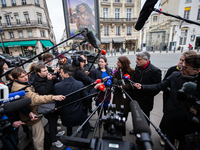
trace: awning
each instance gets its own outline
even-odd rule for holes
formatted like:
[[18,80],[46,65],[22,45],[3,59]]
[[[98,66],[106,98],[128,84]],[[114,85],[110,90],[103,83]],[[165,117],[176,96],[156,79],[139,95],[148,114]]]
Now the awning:
[[113,38],[114,43],[121,43],[125,42],[125,39],[123,38]]
[[[20,41],[8,42],[4,42],[4,46],[7,47],[16,47],[29,46],[35,46],[37,41],[38,40],[33,40],[31,41]],[[0,43],[0,47],[2,47],[2,43]]]
[[101,43],[112,43],[112,42],[111,38],[101,38]]
[[52,41],[46,40],[40,40],[43,45],[45,48],[51,47],[55,46],[50,42]]

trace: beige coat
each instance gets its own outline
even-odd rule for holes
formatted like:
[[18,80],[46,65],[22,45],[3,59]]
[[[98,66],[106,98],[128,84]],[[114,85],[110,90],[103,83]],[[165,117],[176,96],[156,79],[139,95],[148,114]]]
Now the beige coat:
[[[38,95],[38,94],[33,91],[35,91],[33,87],[31,86],[32,87],[28,87],[24,90],[29,92],[26,92],[26,94],[23,98],[29,97],[30,99],[31,97],[31,104],[28,105],[28,106],[34,114],[38,115],[38,105],[39,105],[53,101],[52,96],[54,95],[42,95],[44,96]],[[22,89],[22,88],[27,86],[29,84],[21,84],[15,81],[13,84],[11,91],[14,92],[19,90]],[[35,124],[40,121],[42,117],[39,117],[41,118],[37,118],[39,119],[34,121],[29,121],[25,123],[25,125],[30,126]],[[19,114],[21,121],[26,121],[24,120],[30,119],[30,117],[20,112],[19,113]]]

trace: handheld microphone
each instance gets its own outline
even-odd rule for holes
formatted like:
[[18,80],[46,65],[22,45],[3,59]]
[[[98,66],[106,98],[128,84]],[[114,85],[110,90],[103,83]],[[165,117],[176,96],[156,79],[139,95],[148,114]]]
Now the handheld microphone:
[[117,73],[117,69],[114,69],[112,73],[112,75],[115,75]]
[[8,95],[8,99],[7,99],[0,101],[1,105],[2,104],[15,100],[20,98],[24,96],[25,96],[25,92],[23,89],[22,91],[18,91],[18,92],[11,93]]
[[106,55],[106,51],[105,50],[101,50],[101,54],[104,55]]
[[105,89],[105,85],[103,84],[99,86],[99,90],[103,91]]
[[118,85],[120,86],[122,94],[123,94],[123,98],[126,99],[126,96],[122,89],[122,81],[120,80],[118,80]]
[[124,75],[123,78],[124,79],[128,81],[132,84],[134,84],[136,83],[130,80],[130,76],[129,75],[127,76]]
[[94,83],[95,84],[101,83],[101,79],[97,79]]
[[22,99],[8,103],[3,104],[3,106],[1,107],[0,108],[3,108],[3,109],[4,110],[0,109],[0,114],[1,112],[6,113],[11,113],[17,111],[22,108],[26,106],[31,103],[31,99],[29,98],[24,98]]
[[137,30],[141,30],[145,23],[148,18],[154,9],[154,7],[158,0],[146,0],[146,1],[141,11],[135,26],[136,31]]
[[136,135],[138,134],[140,135],[139,140],[139,145],[143,145],[144,149],[147,150],[151,150],[152,148],[152,142],[150,137],[151,133],[151,131],[146,119],[145,118],[138,103],[136,103],[138,102],[134,100],[130,102],[130,106],[132,117],[132,119],[134,131]]
[[112,82],[109,78],[108,81],[107,80],[106,84],[109,88],[112,84]]

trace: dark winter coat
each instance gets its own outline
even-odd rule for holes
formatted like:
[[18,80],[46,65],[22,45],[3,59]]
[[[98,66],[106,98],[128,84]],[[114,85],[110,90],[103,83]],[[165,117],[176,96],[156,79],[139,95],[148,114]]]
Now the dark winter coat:
[[[86,101],[80,101],[75,103],[58,110],[61,117],[62,123],[65,126],[76,126],[81,124],[85,120],[87,116],[86,115],[83,111],[83,103]],[[66,95],[79,89],[84,87],[83,83],[74,79],[73,77],[68,77],[70,78],[66,78],[62,81],[54,85],[55,94],[62,95]],[[76,100],[83,97],[87,96],[88,94],[86,90],[82,90],[82,91],[67,97],[64,101],[56,102],[58,107],[67,104]],[[93,90],[89,93],[92,93],[96,91],[96,89],[91,89]]]
[[[122,110],[120,108],[121,105],[124,105],[124,113],[126,113],[130,112],[130,101],[131,101],[128,97],[127,95],[125,100],[123,97],[123,96],[122,92],[120,88],[116,87],[114,93],[113,99],[113,103],[116,104],[117,109],[118,111]],[[128,81],[125,81],[125,85],[122,85],[123,89],[132,97],[133,93],[133,91],[132,87]],[[133,70],[129,72],[125,72],[124,71],[123,76],[126,74],[129,74],[130,76],[130,80],[134,81],[134,77],[135,71]],[[123,79],[121,77],[120,71],[116,71],[118,72],[115,74],[113,78],[117,78],[119,80]]]
[[175,71],[167,78],[160,83],[159,84],[149,85],[142,85],[142,90],[140,91],[158,92],[161,90],[167,89],[166,88],[166,87],[170,87],[171,91],[170,89],[169,95],[166,102],[165,107],[164,114],[160,124],[160,127],[163,133],[168,134],[176,133],[173,128],[174,127],[176,122],[177,122],[177,117],[178,119],[177,113],[181,105],[181,101],[177,100],[177,96],[178,90],[182,88],[183,84],[187,81],[183,79],[182,76],[181,72]]
[[[91,75],[91,78],[95,80],[98,79],[102,79],[102,72],[100,68],[99,67],[95,69],[94,69]],[[102,101],[104,98],[105,92],[101,92],[99,95],[99,99],[98,97],[97,102],[102,102]],[[112,69],[106,67],[106,71],[108,75],[108,76],[112,75]],[[106,102],[110,101],[111,99],[111,94],[110,94],[105,101]],[[110,91],[109,89],[108,94]]]
[[83,72],[80,70],[76,70],[75,75],[74,73],[74,78],[79,81],[83,82],[84,85],[88,85],[96,81],[94,80],[88,76]]
[[[149,63],[147,67],[146,68],[141,70],[137,65],[135,68],[135,78],[134,78],[136,83],[139,83],[143,85],[148,84],[156,84],[161,82],[161,70],[156,67],[150,63]],[[158,94],[158,92],[152,92],[144,91],[146,92],[139,90],[135,89],[134,92],[134,98],[139,104],[141,108],[144,112],[148,112],[152,110],[153,109],[154,97],[154,96]]]

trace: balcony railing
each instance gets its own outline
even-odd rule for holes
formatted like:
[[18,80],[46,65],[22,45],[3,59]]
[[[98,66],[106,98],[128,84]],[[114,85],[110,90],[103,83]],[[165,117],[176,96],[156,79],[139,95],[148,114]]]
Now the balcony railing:
[[135,18],[100,18],[100,22],[135,22],[138,20]]
[[0,27],[5,28],[22,27],[27,26],[25,27],[30,26],[36,26],[45,27],[49,27],[47,23],[42,22],[42,24],[39,24],[37,20],[31,20],[30,23],[28,23],[25,21],[16,22],[12,22],[8,25],[9,24],[5,23],[0,24]]
[[16,6],[16,3],[12,3],[12,6]]
[[22,5],[26,5],[26,1],[22,1]]
[[35,3],[36,6],[40,7],[40,4],[39,3]]
[[7,5],[3,3],[2,2],[2,7],[6,7]]

